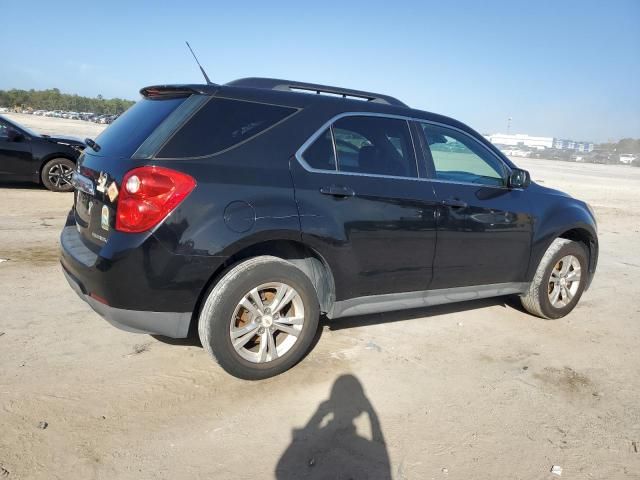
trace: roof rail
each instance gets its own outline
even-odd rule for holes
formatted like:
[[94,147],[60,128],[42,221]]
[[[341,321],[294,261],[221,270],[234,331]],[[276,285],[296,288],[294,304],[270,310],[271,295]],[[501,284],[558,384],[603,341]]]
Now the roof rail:
[[288,80],[254,77],[236,80],[225,84],[231,86],[297,92],[323,94],[327,94],[344,98],[358,99],[376,103],[382,103],[397,106],[408,107],[406,104],[395,98],[390,96],[369,92],[316,84]]

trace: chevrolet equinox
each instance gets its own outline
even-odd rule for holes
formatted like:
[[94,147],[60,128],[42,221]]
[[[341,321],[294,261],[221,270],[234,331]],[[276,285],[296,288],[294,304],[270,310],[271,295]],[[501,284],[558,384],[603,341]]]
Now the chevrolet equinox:
[[110,323],[126,330],[182,338],[197,328],[203,346],[227,372],[240,378],[259,379],[279,374],[295,365],[310,348],[321,314],[329,319],[506,295],[519,295],[526,311],[543,318],[557,319],[571,312],[592,280],[599,255],[595,216],[586,203],[531,181],[528,172],[518,168],[480,134],[452,118],[413,109],[393,97],[367,92],[285,80],[250,78],[224,84],[154,86],[141,89],[142,99],[88,145],[78,161],[72,179],[75,190],[74,204],[61,235],[63,272],[76,293]]

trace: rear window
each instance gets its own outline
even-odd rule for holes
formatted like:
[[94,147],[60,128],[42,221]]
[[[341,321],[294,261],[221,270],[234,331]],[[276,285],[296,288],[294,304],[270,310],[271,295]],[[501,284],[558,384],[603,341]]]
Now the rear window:
[[131,157],[138,148],[166,117],[170,115],[175,109],[185,101],[185,97],[158,100],[142,99],[124,113],[95,139],[96,143],[102,148],[94,154],[101,156]]
[[224,151],[257,135],[296,112],[294,108],[244,101],[218,98],[213,98],[196,113],[167,143],[155,157],[160,158],[187,158],[207,156]]

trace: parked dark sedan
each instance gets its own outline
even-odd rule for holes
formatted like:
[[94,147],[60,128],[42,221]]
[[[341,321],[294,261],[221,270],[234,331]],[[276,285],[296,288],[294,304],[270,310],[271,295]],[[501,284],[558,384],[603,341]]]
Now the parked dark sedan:
[[72,191],[71,178],[77,158],[86,146],[80,139],[64,137],[41,135],[0,115],[0,181],[29,181],[42,184],[48,189],[54,191]]

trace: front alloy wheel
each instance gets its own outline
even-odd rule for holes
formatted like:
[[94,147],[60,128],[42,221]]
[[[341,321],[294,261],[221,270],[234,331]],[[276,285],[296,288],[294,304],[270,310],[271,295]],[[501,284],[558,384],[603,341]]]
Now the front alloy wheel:
[[522,305],[529,312],[537,316],[548,319],[555,319],[563,317],[572,311],[577,304],[584,290],[589,273],[588,268],[589,254],[585,244],[567,239],[557,238],[551,244],[541,259],[535,274],[527,289],[521,296]]
[[555,265],[550,276],[548,286],[548,295],[551,306],[558,309],[566,307],[572,300],[579,289],[581,276],[581,268],[580,263],[574,255],[568,255],[561,258]]

